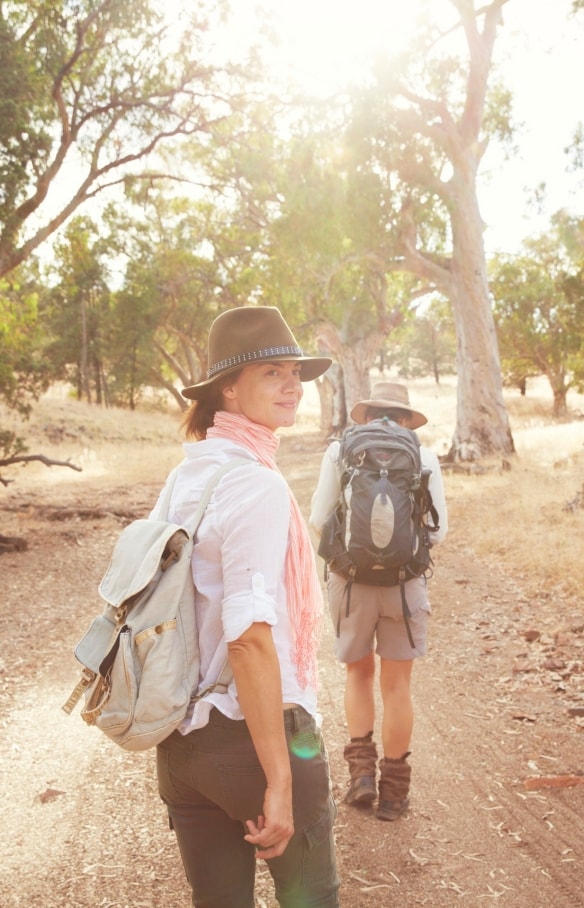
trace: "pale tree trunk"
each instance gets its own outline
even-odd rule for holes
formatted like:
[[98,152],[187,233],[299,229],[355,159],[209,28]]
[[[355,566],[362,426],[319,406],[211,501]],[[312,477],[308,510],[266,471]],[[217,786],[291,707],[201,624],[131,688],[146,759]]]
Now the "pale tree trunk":
[[337,416],[344,416],[342,424],[333,423],[334,432],[344,428],[352,406],[359,400],[369,398],[371,389],[370,378],[370,371],[387,335],[401,317],[395,313],[389,313],[382,308],[378,308],[378,321],[375,329],[368,332],[361,337],[346,337],[344,331],[327,319],[319,325],[317,335],[319,350],[333,357],[340,369],[330,370],[327,375],[334,388],[334,393],[340,405]]
[[321,379],[315,382],[319,394],[320,406],[320,428],[327,436],[339,434],[347,423],[347,411],[345,398],[342,368],[338,362],[334,362]]
[[[447,157],[452,167],[452,176],[446,181],[432,171],[430,164],[412,165],[408,160],[403,167],[402,180],[431,190],[443,201],[449,212],[452,235],[452,255],[442,259],[420,247],[413,203],[406,197],[401,209],[399,231],[401,262],[391,265],[393,270],[408,270],[422,278],[427,284],[442,291],[451,300],[456,328],[458,385],[456,426],[448,458],[452,460],[473,461],[487,455],[513,453],[514,447],[504,400],[498,345],[489,295],[483,237],[484,226],[479,209],[476,186],[478,166],[488,144],[481,136],[486,91],[494,41],[502,7],[508,0],[493,0],[477,11],[469,0],[451,0],[461,17],[469,52],[469,68],[464,109],[457,120],[443,101],[432,100],[404,89],[400,92],[412,107],[404,113],[395,110],[394,116],[402,119],[405,128],[434,141],[439,161]],[[484,17],[482,31],[478,25],[478,17]]]
[[489,295],[482,231],[483,225],[478,206],[475,187],[474,163],[468,154],[468,168],[461,167],[453,179],[454,206],[452,210],[453,248],[451,277],[449,293],[455,321],[457,342],[457,422],[448,459],[464,461],[474,461],[495,452],[509,454],[513,453],[514,447],[504,400],[500,360],[494,320]]
[[568,412],[567,405],[567,389],[563,387],[558,389],[554,390],[553,408],[552,414],[554,418],[562,418],[566,416]]
[[566,417],[568,413],[567,402],[567,393],[570,387],[566,382],[566,377],[565,370],[561,368],[554,370],[548,367],[545,371],[546,376],[550,384],[553,396],[553,402],[552,417],[556,419]]
[[87,309],[85,295],[83,292],[81,295],[81,345],[79,371],[80,371],[79,382],[79,386],[81,390],[81,400],[85,394],[85,397],[88,403],[91,403],[91,389],[88,370],[89,370],[88,338],[87,319]]

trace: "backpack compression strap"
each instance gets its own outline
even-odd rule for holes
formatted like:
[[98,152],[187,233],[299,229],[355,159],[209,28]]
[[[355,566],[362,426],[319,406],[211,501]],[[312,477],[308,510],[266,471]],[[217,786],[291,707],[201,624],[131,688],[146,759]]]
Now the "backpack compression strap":
[[399,583],[402,606],[402,611],[409,642],[412,648],[415,649],[415,645],[411,631],[409,620],[411,617],[411,613],[406,599],[405,590],[405,583],[406,579],[405,572],[405,567],[401,567],[399,570]]

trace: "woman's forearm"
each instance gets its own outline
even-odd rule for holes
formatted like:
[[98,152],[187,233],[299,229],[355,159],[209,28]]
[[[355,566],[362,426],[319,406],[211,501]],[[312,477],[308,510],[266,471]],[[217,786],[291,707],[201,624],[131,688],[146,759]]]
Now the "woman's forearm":
[[270,626],[264,623],[254,623],[242,636],[228,645],[229,657],[238,693],[238,699],[269,787],[274,785],[291,786],[290,764],[284,728],[281,680],[279,664]]

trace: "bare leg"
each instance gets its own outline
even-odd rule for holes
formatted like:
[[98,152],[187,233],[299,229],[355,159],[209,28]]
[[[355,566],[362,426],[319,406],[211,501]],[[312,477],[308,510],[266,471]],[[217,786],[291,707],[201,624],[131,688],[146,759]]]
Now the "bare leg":
[[360,660],[346,665],[346,682],[344,700],[348,730],[350,738],[361,738],[369,734],[374,728],[375,713],[374,694],[375,666],[375,655],[372,651]]
[[413,728],[413,707],[410,688],[411,675],[413,664],[413,660],[397,661],[382,659],[380,683],[383,706],[382,739],[384,757],[392,759],[399,759],[409,750]]

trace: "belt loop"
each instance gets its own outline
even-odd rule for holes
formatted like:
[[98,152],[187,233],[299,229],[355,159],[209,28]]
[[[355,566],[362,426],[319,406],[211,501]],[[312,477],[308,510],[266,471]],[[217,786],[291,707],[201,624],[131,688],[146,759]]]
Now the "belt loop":
[[286,709],[286,713],[289,717],[289,729],[292,736],[293,736],[297,733],[299,728],[298,717],[298,711],[296,706],[287,710]]

